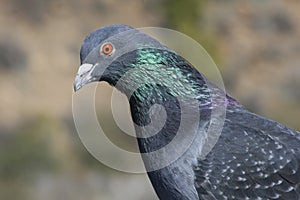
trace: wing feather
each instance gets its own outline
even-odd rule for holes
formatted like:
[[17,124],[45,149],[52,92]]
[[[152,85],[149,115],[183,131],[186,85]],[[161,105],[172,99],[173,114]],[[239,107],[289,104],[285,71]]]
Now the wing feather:
[[226,119],[223,131],[216,145],[203,161],[199,159],[197,165],[194,169],[195,175],[195,186],[200,198],[206,198],[213,197],[217,199],[295,199],[300,199],[299,184],[300,186],[300,133],[289,129],[275,122],[249,112],[244,111],[240,112],[228,113]]

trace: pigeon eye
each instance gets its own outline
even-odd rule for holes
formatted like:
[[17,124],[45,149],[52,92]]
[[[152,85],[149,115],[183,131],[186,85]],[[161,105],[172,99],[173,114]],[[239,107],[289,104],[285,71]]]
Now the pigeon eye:
[[103,44],[101,48],[101,52],[105,55],[111,55],[113,53],[114,49],[113,45],[110,43],[107,43]]

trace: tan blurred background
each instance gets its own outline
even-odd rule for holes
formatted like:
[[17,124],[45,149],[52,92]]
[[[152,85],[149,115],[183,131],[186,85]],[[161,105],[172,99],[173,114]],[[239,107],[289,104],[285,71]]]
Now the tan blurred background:
[[[215,0],[206,1],[192,0],[181,1],[163,0],[146,0],[142,1],[132,0],[88,0],[84,1],[76,0],[0,0],[0,111],[0,199],[60,200],[107,199],[156,199],[146,175],[125,174],[108,168],[97,161],[87,152],[81,143],[75,129],[72,116],[72,88],[73,80],[79,65],[79,51],[82,41],[87,34],[102,26],[119,23],[126,24],[136,27],[159,26],[178,30],[194,38],[204,46],[216,62],[223,76],[227,91],[252,111],[268,117],[300,131],[300,11],[300,0],[269,0],[237,1]],[[103,84],[103,99],[109,99],[111,88]],[[99,106],[102,116],[109,112],[106,107]],[[114,127],[107,130],[115,131]],[[110,123],[110,119],[103,119]]]

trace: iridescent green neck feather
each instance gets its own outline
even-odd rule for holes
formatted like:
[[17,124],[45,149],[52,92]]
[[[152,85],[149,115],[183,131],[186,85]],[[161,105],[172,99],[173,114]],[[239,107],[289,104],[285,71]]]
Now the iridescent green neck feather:
[[[204,78],[200,73],[181,57],[176,54],[176,53],[162,49],[140,49],[135,51],[135,61],[128,66],[122,68],[127,70],[122,71],[118,80],[115,86],[122,91],[128,96],[131,96],[133,91],[139,87],[141,94],[135,94],[142,98],[146,98],[143,92],[148,93],[146,90],[151,90],[158,93],[167,92],[175,97],[188,98],[199,98],[199,94],[204,99],[209,97],[209,91]],[[154,90],[156,86],[169,88],[167,90],[163,91]]]

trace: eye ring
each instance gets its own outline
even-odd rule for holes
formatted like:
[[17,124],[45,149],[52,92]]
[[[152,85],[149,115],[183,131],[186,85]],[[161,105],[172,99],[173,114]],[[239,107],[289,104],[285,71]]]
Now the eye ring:
[[113,54],[114,50],[115,50],[113,45],[110,43],[104,43],[101,47],[101,53],[103,53],[105,55],[109,55]]

